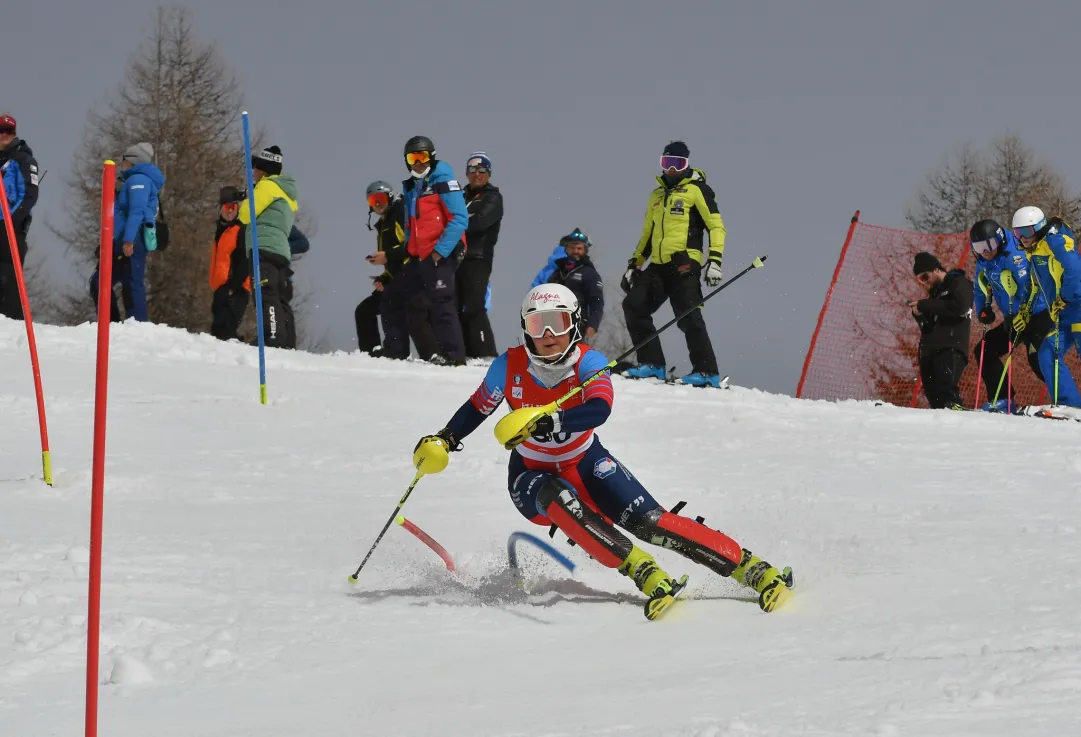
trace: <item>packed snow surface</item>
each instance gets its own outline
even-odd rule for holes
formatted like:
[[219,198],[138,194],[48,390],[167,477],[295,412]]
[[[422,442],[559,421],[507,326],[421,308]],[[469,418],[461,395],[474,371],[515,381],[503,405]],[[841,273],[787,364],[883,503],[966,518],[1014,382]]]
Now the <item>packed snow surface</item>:
[[[442,368],[359,356],[268,351],[269,406],[258,404],[256,349],[149,325],[114,325],[110,373],[101,650],[101,735],[111,737],[335,735],[757,737],[840,735],[1064,735],[1081,733],[1081,423],[796,400],[748,389],[700,390],[615,379],[616,407],[599,437],[667,507],[677,502],[777,565],[793,565],[797,586],[787,608],[763,615],[745,590],[668,551],[654,551],[669,573],[691,575],[688,597],[659,622],[646,621],[634,585],[556,537],[555,544],[579,565],[571,575],[531,548],[521,549],[527,589],[517,588],[506,567],[506,539],[515,530],[545,534],[519,516],[506,492],[506,453],[493,439],[494,418],[469,438],[444,473],[422,478],[403,513],[447,548],[459,568],[455,574],[406,530],[393,525],[354,586],[347,582],[413,476],[410,457],[418,437],[438,430],[481,380],[484,367]],[[82,734],[96,326],[37,328],[56,479],[52,489],[43,483],[33,386],[23,324],[0,318],[0,735],[11,737]]]

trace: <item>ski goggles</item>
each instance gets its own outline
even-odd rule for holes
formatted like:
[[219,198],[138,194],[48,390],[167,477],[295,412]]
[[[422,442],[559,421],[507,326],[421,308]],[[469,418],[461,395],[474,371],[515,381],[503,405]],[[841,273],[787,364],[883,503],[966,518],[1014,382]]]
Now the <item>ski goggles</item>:
[[373,208],[377,205],[381,205],[385,206],[389,204],[389,195],[384,192],[376,192],[371,194],[367,195],[367,200],[369,207]]
[[660,166],[663,171],[674,169],[678,171],[682,171],[688,168],[689,164],[689,159],[686,157],[661,155],[660,160]]
[[431,159],[431,154],[426,151],[421,151],[417,152],[413,152],[405,154],[406,163],[411,166],[417,163],[429,163]]
[[1041,222],[1034,225],[1015,227],[1011,229],[1018,238],[1033,238],[1041,230],[1045,223]]
[[10,127],[0,126],[0,134],[13,135],[16,133],[16,128]]
[[476,173],[490,173],[490,168],[482,164],[475,165],[467,165],[467,173],[471,174]]
[[561,311],[541,311],[528,314],[523,319],[525,332],[534,339],[542,338],[547,330],[554,336],[561,336],[567,334],[574,326],[572,316],[569,312]]
[[999,246],[997,238],[992,238],[983,241],[971,242],[971,248],[976,255],[983,257],[987,257],[996,250]]

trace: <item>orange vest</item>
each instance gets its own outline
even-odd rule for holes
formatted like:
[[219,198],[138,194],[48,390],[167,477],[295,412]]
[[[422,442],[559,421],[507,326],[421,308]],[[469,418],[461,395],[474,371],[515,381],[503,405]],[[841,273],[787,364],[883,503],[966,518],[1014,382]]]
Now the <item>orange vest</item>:
[[[228,281],[231,267],[231,257],[237,245],[239,231],[241,226],[238,224],[227,228],[223,231],[218,241],[213,244],[210,262],[209,283],[211,290],[215,290],[222,286]],[[244,281],[244,288],[250,292],[250,277]]]

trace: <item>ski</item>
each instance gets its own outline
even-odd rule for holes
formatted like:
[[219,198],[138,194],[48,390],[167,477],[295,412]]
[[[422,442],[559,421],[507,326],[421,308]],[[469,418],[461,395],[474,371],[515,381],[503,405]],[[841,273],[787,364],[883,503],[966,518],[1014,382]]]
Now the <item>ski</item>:
[[675,582],[670,591],[659,596],[655,595],[648,600],[644,607],[644,614],[648,620],[653,621],[659,618],[675,601],[680,594],[686,587],[689,576],[685,574],[679,580]]

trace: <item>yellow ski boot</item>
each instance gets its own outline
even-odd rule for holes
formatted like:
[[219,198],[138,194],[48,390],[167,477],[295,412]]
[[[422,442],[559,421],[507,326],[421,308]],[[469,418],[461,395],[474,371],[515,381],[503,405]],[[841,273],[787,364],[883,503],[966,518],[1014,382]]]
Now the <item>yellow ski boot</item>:
[[742,549],[742,560],[732,574],[732,578],[753,589],[759,594],[759,606],[765,612],[771,612],[786,600],[794,583],[793,575],[790,566],[780,571],[746,549]]
[[620,573],[631,578],[642,592],[650,597],[644,608],[645,617],[652,621],[660,616],[672,603],[686,585],[689,576],[685,575],[677,581],[659,567],[651,555],[635,546],[618,569]]

